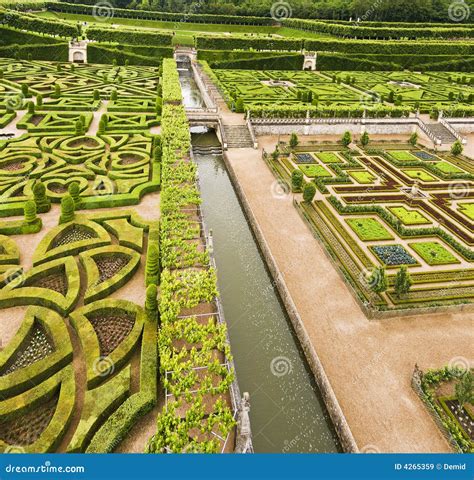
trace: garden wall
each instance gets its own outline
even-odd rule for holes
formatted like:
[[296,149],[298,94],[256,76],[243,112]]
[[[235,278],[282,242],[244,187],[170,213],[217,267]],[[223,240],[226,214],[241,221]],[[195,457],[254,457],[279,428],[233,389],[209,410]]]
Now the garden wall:
[[365,130],[370,134],[387,134],[410,135],[413,131],[415,124],[388,124],[368,123],[355,122],[353,123],[327,124],[321,123],[305,125],[306,124],[282,124],[276,125],[266,124],[254,124],[255,131],[258,136],[267,135],[290,135],[293,133],[300,135],[341,135],[345,132],[348,131],[354,134],[362,134]]

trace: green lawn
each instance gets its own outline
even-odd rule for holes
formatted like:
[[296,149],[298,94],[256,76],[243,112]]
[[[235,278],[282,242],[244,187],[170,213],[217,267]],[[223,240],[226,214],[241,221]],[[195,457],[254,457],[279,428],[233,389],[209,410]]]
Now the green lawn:
[[388,209],[405,225],[420,225],[427,224],[431,223],[424,215],[419,212],[415,210],[409,210],[404,207],[392,207]]
[[353,178],[360,184],[373,184],[376,177],[369,172],[367,171],[348,171],[348,174]]
[[323,166],[310,164],[308,165],[299,165],[299,167],[308,178],[325,177],[331,177],[331,175]]
[[421,256],[429,266],[437,265],[456,264],[461,262],[445,248],[441,244],[434,242],[424,242],[420,243],[412,243],[408,245]]
[[399,151],[395,150],[393,151],[389,151],[388,153],[394,158],[399,161],[416,161],[419,159],[416,157],[408,151]]
[[460,207],[461,212],[465,215],[472,220],[474,220],[474,203],[468,203],[464,204],[461,204]]
[[322,162],[327,164],[336,163],[341,163],[345,162],[335,153],[331,152],[320,152],[315,154],[317,158],[321,160]]
[[194,44],[194,35],[199,34],[217,35],[232,34],[255,34],[265,36],[273,34],[283,38],[301,38],[324,39],[335,38],[330,35],[300,31],[295,29],[269,26],[236,25],[224,24],[213,24],[178,22],[171,22],[137,19],[114,17],[98,21],[91,15],[74,14],[54,12],[40,12],[36,14],[42,17],[51,19],[58,18],[63,20],[87,22],[97,24],[114,24],[134,27],[147,28],[164,31],[173,31],[177,32],[176,36],[173,43],[190,45]]
[[348,224],[358,236],[361,240],[366,241],[394,240],[394,238],[382,224],[378,220],[370,218],[358,218],[354,219],[345,219]]
[[404,169],[403,172],[404,173],[411,178],[425,182],[434,182],[439,180],[425,171],[421,169]]
[[445,174],[449,174],[466,173],[465,171],[455,166],[448,162],[444,161],[440,162],[439,162],[434,165],[437,169]]

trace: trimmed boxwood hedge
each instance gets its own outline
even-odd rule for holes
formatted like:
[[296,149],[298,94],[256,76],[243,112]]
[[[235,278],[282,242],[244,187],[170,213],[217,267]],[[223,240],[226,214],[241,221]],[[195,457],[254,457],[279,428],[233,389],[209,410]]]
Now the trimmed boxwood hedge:
[[[209,14],[201,13],[197,14],[189,13],[173,13],[158,11],[148,11],[134,8],[130,9],[114,8],[114,16],[121,18],[129,18],[149,20],[164,21],[199,23],[233,24],[238,25],[247,25],[272,26],[276,24],[275,20],[270,17],[244,16],[222,15]],[[62,1],[60,2],[45,2],[45,7],[50,11],[90,15],[93,13],[93,6],[85,4],[86,2],[78,3],[73,2],[67,3]]]
[[[88,388],[95,388],[115,371],[118,371],[129,359],[133,351],[140,339],[146,317],[144,310],[134,303],[124,300],[107,299],[92,303],[77,310],[70,314],[70,319],[72,324],[79,336],[84,354],[87,367],[87,384]],[[101,359],[100,346],[98,338],[94,328],[88,319],[89,315],[100,313],[107,314],[112,314],[118,311],[124,311],[135,315],[135,322],[132,330],[128,335],[120,344],[108,357],[108,362],[112,368],[105,372],[100,372],[97,366],[97,361]]]
[[421,55],[425,54],[430,55],[454,55],[458,57],[462,55],[474,55],[474,43],[456,42],[405,42],[401,41],[393,42],[387,41],[339,40],[315,40],[307,39],[304,46],[308,51],[327,52],[356,53],[397,55],[410,54]]
[[[96,223],[86,220],[75,221],[61,225],[50,230],[43,238],[36,249],[33,259],[33,265],[38,265],[48,261],[70,255],[76,255],[85,250],[95,247],[105,246],[111,244],[110,236],[104,228]],[[52,247],[53,241],[66,230],[74,227],[84,228],[89,232],[95,232],[95,238],[89,238],[85,240],[77,241],[57,247]]]
[[31,31],[37,33],[43,33],[71,38],[80,36],[81,32],[80,26],[72,23],[63,22],[58,19],[52,20],[45,19],[31,14],[24,13],[20,13],[14,10],[7,10],[0,7],[0,23],[21,30]]
[[[51,420],[38,439],[33,444],[21,446],[25,453],[45,453],[54,452],[57,448],[62,440],[71,422],[74,409],[75,395],[75,381],[74,372],[72,366],[68,366],[60,371],[37,387],[9,400],[2,402],[2,412],[7,418],[11,418],[24,412],[33,410],[40,404],[50,399],[59,392],[59,397],[56,409]],[[0,440],[0,451],[5,452],[11,446]]]
[[0,46],[10,45],[14,44],[19,45],[26,45],[28,46],[37,45],[58,44],[63,43],[62,40],[52,36],[46,35],[42,35],[31,32],[20,31],[16,29],[5,26],[0,26]]
[[302,51],[304,42],[302,39],[279,39],[260,37],[253,38],[232,36],[233,37],[201,36],[198,35],[195,37],[196,41],[196,47],[199,51],[200,49],[209,50],[233,50],[238,49],[243,50],[247,49],[262,50],[289,51]]
[[91,439],[100,427],[109,417],[126,399],[130,393],[131,385],[131,366],[129,365],[108,382],[94,389],[86,391],[82,409],[81,418],[73,437],[67,448],[67,453],[84,453]]
[[[5,286],[0,292],[0,308],[7,308],[15,306],[28,305],[33,305],[44,306],[56,311],[62,315],[66,315],[73,309],[79,298],[80,294],[80,274],[76,263],[73,257],[70,256],[65,258],[60,258],[47,263],[34,267],[16,281],[15,280]],[[29,286],[36,281],[55,273],[63,273],[67,279],[67,285],[68,289],[65,296],[56,291],[39,287]]]
[[167,46],[172,44],[173,35],[166,33],[160,33],[149,31],[134,29],[127,29],[123,28],[119,29],[92,26],[87,28],[87,36],[89,40],[94,40],[99,42],[128,44],[129,45],[142,45]]
[[129,65],[139,65],[160,66],[162,61],[162,57],[158,56],[157,57],[147,56],[125,51],[112,47],[91,43],[88,47],[88,62],[102,64],[112,64],[115,60],[118,65],[124,65],[127,61]]
[[286,27],[343,37],[366,39],[417,39],[421,38],[436,39],[465,39],[474,37],[474,29],[468,26],[452,25],[448,28],[438,28],[435,26],[431,27],[417,28],[417,24],[406,24],[392,23],[378,26],[363,24],[352,24],[354,23],[341,24],[293,18],[282,19],[282,22]]
[[[86,271],[87,281],[87,288],[84,297],[84,304],[88,304],[107,297],[127,283],[134,275],[140,266],[140,254],[133,250],[122,246],[112,245],[82,252],[79,256],[82,265]],[[117,254],[129,257],[129,262],[117,273],[112,277],[105,281],[100,282],[100,272],[94,258],[98,256],[113,256]]]
[[9,374],[0,376],[0,395],[4,397],[18,394],[30,388],[32,384],[37,385],[71,362],[73,354],[72,346],[66,325],[59,314],[51,310],[41,307],[31,307],[27,309],[24,320],[14,337],[4,350],[0,351],[0,369],[4,368],[15,353],[25,345],[28,334],[34,326],[34,321],[39,322],[50,337],[54,345],[54,351],[46,357],[20,369],[14,371]]

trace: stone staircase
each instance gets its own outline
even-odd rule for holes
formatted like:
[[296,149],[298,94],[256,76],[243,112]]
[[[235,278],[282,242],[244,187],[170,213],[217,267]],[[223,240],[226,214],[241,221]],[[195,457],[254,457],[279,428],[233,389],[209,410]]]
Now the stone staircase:
[[253,148],[254,144],[252,138],[248,129],[246,125],[224,125],[224,130],[227,146],[229,148]]
[[453,144],[457,139],[445,126],[440,123],[425,123],[426,127],[430,130],[435,137],[441,140],[442,144]]

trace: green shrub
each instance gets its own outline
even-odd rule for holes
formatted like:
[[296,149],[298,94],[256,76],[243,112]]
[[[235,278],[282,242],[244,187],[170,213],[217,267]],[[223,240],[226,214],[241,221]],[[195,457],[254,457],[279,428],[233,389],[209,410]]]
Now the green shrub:
[[352,137],[350,132],[346,131],[343,135],[341,142],[344,147],[348,147],[352,142]]
[[292,187],[294,191],[300,191],[303,185],[304,180],[304,176],[303,172],[299,169],[294,169],[291,176],[292,182]]
[[464,148],[461,142],[458,140],[452,145],[451,149],[451,153],[456,156],[461,155],[464,149]]
[[316,194],[316,186],[311,182],[307,184],[306,184],[303,191],[303,198],[305,202],[310,203],[313,201]]
[[29,225],[30,224],[34,224],[37,220],[37,208],[36,204],[34,200],[30,200],[25,203],[24,211],[24,215],[25,223]]
[[61,209],[60,224],[68,223],[74,220],[75,216],[75,203],[73,199],[70,195],[65,195],[61,201]]
[[146,303],[145,307],[147,311],[157,311],[158,309],[157,291],[158,292],[156,285],[152,284],[151,284],[147,287],[146,294]]
[[75,205],[79,204],[80,202],[80,190],[79,183],[77,182],[72,182],[68,187],[68,192],[71,197],[74,201]]
[[148,248],[147,256],[146,269],[146,285],[148,286],[154,284],[156,285],[159,284],[160,268],[160,254],[159,247],[157,242],[151,242]]

